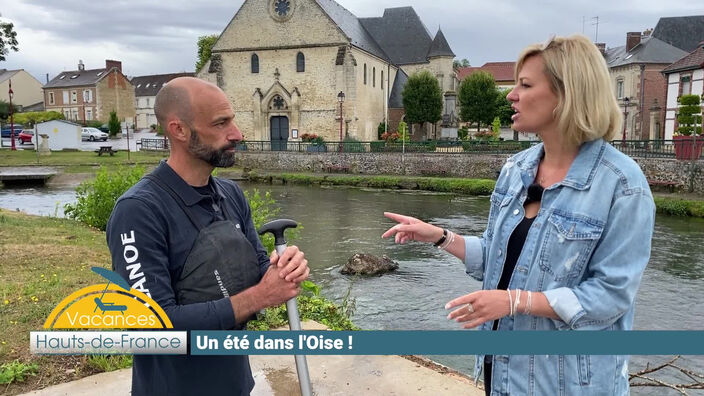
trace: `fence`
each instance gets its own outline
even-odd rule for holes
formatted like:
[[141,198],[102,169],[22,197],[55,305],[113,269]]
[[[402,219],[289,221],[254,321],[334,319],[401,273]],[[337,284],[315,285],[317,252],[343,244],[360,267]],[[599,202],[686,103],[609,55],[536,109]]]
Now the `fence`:
[[[471,141],[435,141],[413,142],[389,142],[383,141],[359,142],[353,141],[316,143],[293,141],[244,141],[237,144],[237,151],[267,152],[334,153],[405,153],[478,154],[513,154],[528,148],[538,143],[537,141],[485,141],[473,140]],[[672,140],[617,140],[610,142],[613,146],[631,157],[642,158],[676,158],[676,146],[691,144],[690,150],[696,152],[694,145],[701,147],[701,139],[692,139],[684,142]],[[141,150],[169,150],[165,138],[152,139],[142,138],[141,143]],[[695,159],[704,160],[700,152]]]

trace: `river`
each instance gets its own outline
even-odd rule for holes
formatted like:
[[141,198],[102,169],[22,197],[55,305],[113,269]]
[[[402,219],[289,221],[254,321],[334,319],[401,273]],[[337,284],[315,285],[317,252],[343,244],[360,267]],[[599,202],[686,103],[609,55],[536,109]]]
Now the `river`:
[[[266,185],[242,183],[245,190],[271,191],[281,210],[280,217],[294,218],[304,226],[295,242],[306,253],[311,269],[311,279],[321,286],[325,296],[341,303],[347,294],[355,306],[353,321],[364,329],[457,330],[460,326],[446,319],[445,303],[455,297],[480,289],[481,284],[466,275],[461,262],[446,253],[426,244],[411,243],[401,246],[379,237],[393,223],[382,216],[385,210],[411,215],[463,234],[480,234],[484,228],[489,208],[488,198],[412,191],[285,185]],[[646,269],[637,298],[635,330],[701,330],[704,316],[704,220],[657,216],[651,261]],[[63,216],[62,204],[76,200],[71,187],[55,188],[0,188],[0,207],[34,214]],[[358,252],[380,255],[385,254],[401,265],[397,272],[377,277],[360,277],[341,275],[339,269],[349,257]],[[468,356],[431,356],[434,360],[470,374],[473,358]],[[631,360],[630,372],[668,359],[663,356],[633,356]],[[704,356],[685,356],[679,361],[682,366],[704,373]],[[651,394],[655,388],[633,388],[633,394]],[[676,382],[687,382],[688,379],[666,375],[657,377]],[[657,395],[671,394],[663,389],[657,389]]]

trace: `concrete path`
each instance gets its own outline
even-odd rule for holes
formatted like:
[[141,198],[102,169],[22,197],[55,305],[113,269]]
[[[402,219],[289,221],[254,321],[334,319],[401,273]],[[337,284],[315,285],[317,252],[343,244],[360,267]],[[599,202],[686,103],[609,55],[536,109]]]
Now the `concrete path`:
[[[462,375],[448,370],[437,370],[440,366],[418,359],[411,360],[398,356],[308,356],[307,358],[314,394],[319,396],[338,395],[459,395],[480,396],[484,395],[484,391],[474,386],[473,381]],[[251,396],[291,396],[300,395],[295,363],[293,356],[280,356],[252,355],[250,361],[256,385]],[[98,394],[116,396],[129,396],[131,384],[131,368],[108,373],[103,373],[25,394],[36,396],[92,396]],[[320,325],[310,322],[304,322],[303,329],[320,329]]]

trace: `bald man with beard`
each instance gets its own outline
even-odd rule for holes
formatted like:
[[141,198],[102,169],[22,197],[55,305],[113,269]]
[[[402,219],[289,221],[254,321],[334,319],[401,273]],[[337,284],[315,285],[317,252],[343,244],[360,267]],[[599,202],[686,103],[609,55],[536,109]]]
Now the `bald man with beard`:
[[[176,330],[241,330],[255,313],[267,307],[278,305],[298,295],[300,283],[308,277],[309,269],[303,252],[291,245],[280,257],[274,252],[268,257],[256,233],[249,206],[241,189],[232,181],[210,176],[214,168],[232,166],[235,161],[235,146],[243,137],[234,120],[234,112],[224,92],[211,83],[191,77],[173,79],[158,92],[155,104],[155,113],[170,142],[170,156],[119,198],[107,226],[107,241],[112,255],[113,269],[129,281],[132,287],[149,295],[165,311]],[[211,394],[249,395],[254,384],[247,356],[134,355],[132,378],[132,395],[180,395]],[[124,254],[126,245],[134,254],[130,257]]]

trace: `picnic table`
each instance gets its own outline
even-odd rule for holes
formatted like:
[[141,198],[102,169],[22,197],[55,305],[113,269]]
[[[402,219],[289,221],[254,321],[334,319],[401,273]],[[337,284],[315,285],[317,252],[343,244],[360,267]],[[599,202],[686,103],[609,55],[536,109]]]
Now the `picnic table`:
[[95,150],[99,157],[100,156],[104,153],[109,154],[112,156],[118,151],[112,149],[112,146],[99,146],[101,147],[97,150]]

